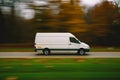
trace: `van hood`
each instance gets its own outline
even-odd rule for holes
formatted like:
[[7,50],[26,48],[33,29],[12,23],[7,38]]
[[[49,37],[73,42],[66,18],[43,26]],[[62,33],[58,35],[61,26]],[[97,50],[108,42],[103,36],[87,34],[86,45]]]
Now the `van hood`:
[[87,44],[83,42],[80,43],[86,48],[90,49],[90,46]]

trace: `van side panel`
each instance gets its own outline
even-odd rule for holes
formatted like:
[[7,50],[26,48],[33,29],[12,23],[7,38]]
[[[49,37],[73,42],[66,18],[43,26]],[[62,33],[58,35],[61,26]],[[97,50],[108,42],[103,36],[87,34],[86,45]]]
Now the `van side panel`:
[[36,45],[36,48],[42,49],[46,48],[53,49],[67,49],[68,48],[69,40],[68,39],[70,38],[66,37],[51,37],[47,36],[49,37],[38,36],[37,38],[36,36],[36,43],[35,41]]
[[43,44],[68,44],[68,42],[67,37],[40,37],[38,36],[36,40],[36,43],[40,44],[38,43]]

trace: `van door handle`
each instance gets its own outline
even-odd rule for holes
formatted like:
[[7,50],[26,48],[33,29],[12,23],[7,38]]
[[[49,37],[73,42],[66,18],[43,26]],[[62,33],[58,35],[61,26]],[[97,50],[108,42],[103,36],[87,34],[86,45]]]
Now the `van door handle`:
[[69,45],[71,45],[70,43]]

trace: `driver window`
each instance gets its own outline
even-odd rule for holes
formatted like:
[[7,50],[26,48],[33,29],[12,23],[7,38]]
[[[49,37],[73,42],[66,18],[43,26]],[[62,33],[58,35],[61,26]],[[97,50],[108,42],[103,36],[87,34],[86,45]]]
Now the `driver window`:
[[70,42],[75,43],[79,43],[80,45],[80,42],[73,37],[70,37]]

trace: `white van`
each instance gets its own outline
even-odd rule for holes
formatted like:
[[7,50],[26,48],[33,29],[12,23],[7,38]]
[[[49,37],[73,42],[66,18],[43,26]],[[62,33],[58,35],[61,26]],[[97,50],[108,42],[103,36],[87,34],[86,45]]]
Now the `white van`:
[[76,51],[77,54],[81,54],[82,55],[86,53],[84,52],[89,52],[90,48],[88,44],[87,46],[87,44],[80,41],[72,34],[70,33],[36,33],[35,40],[35,51],[38,52],[36,51],[41,50],[43,54],[47,55],[51,53],[53,51],[69,51],[67,50],[72,51]]

